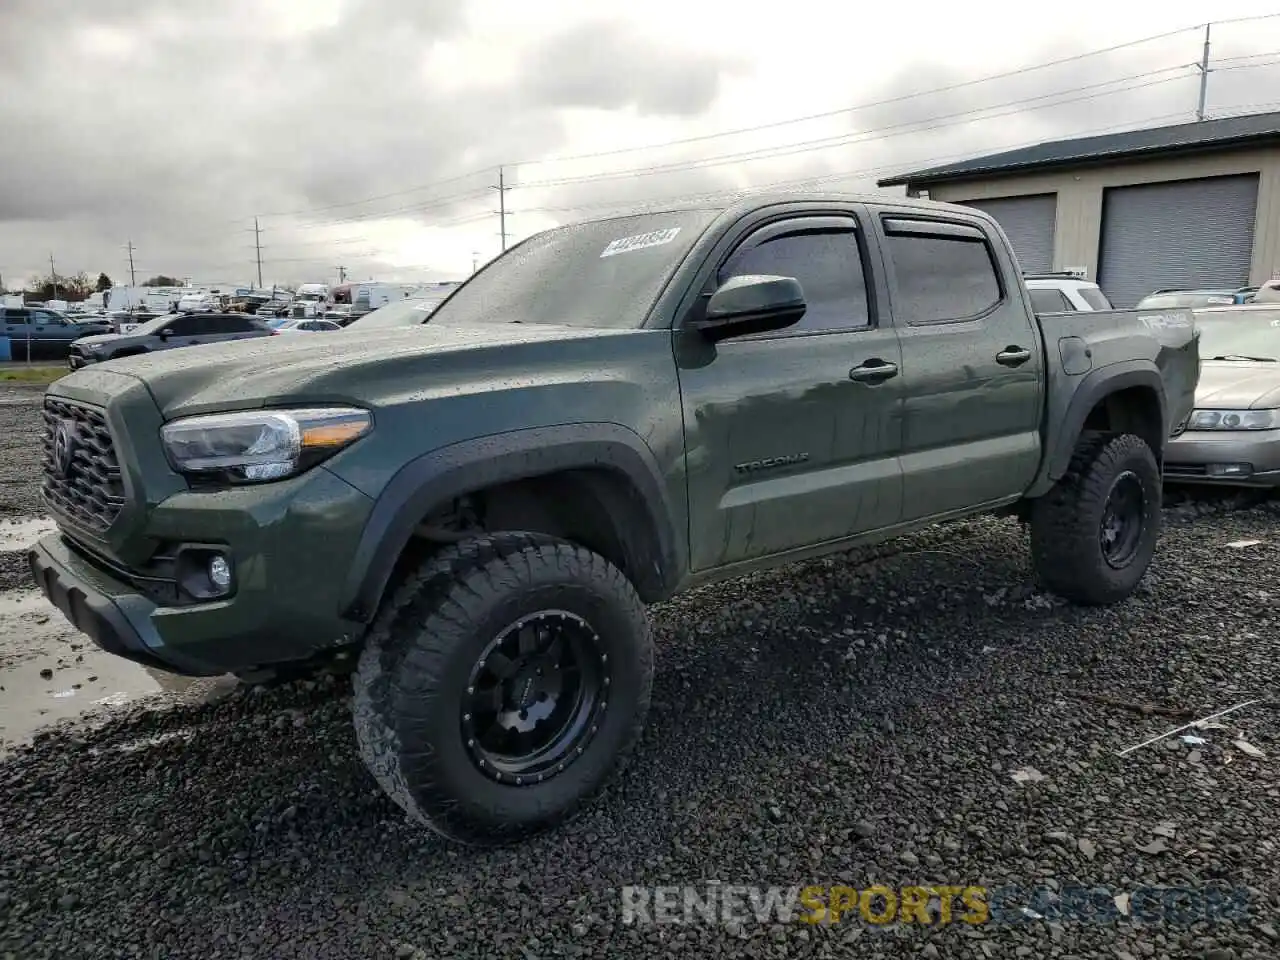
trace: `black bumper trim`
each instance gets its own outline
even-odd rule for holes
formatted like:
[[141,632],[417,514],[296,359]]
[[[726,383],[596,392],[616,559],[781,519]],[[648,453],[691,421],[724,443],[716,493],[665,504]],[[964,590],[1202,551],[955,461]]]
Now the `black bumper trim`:
[[86,635],[103,651],[139,664],[169,671],[179,667],[160,658],[147,647],[138,631],[114,602],[71,574],[39,543],[28,550],[28,560],[33,579],[43,594],[78,630]]

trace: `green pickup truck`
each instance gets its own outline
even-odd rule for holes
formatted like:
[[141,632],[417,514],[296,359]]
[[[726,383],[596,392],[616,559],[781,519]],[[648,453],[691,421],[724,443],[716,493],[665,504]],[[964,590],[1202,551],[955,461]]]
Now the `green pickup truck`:
[[1198,337],[1190,311],[1104,311],[1037,317],[1006,237],[991,217],[971,208],[880,197],[782,193],[666,207],[547,230],[513,247],[455,290],[423,324],[397,330],[238,342],[108,361],[62,378],[47,390],[43,497],[59,527],[29,553],[34,581],[74,624],[108,652],[189,675],[296,673],[343,658],[354,663],[354,715],[361,753],[380,785],[410,816],[459,841],[498,844],[553,825],[605,782],[642,729],[655,665],[645,606],[699,584],[884,539],[936,522],[992,511],[1018,515],[1028,524],[1035,566],[1046,587],[1079,604],[1120,602],[1144,576],[1159,537],[1162,450],[1189,415],[1199,372]]

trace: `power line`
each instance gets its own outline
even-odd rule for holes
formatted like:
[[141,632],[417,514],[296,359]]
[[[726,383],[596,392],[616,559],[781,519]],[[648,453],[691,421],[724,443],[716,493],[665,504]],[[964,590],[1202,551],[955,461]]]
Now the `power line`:
[[[1188,73],[1140,83],[1129,83],[1116,89],[1099,92],[1098,88],[1191,68],[1188,63],[1131,76],[967,110],[815,139],[656,165],[521,183],[520,188],[545,187],[651,175],[787,156],[795,153],[848,145],[873,138],[879,140],[892,136],[931,131],[966,119],[987,120],[1086,101],[1179,81],[1188,78]],[[1061,97],[1072,93],[1083,93],[1079,96],[1035,104],[1053,97]],[[993,110],[1005,111],[987,116],[976,116]]]
[[[914,99],[963,89],[1112,53],[1184,34],[1200,29],[1202,25],[1193,25],[1037,64],[1033,64],[980,77],[888,98],[860,103],[829,111],[784,119],[753,126],[720,131],[713,133],[597,152],[523,160],[506,166],[513,167],[541,165],[652,150],[762,131],[841,115],[852,112],[900,103]],[[264,217],[291,217],[329,210],[353,207],[452,184],[493,171],[491,165],[454,176],[370,197],[317,207],[260,214]],[[1217,26],[1274,19],[1280,17],[1279,13],[1212,21]]]
[[507,241],[506,218],[507,214],[505,196],[511,188],[505,185],[505,169],[500,166],[498,170],[498,183],[494,189],[498,191],[499,207],[498,213],[500,226],[501,248],[504,253],[507,248]]
[[[842,180],[861,179],[889,170],[900,170],[905,166],[926,167],[969,157],[972,152],[964,152],[946,156],[896,162],[873,167],[771,182],[755,189],[782,189]],[[614,203],[590,203],[557,207],[529,207],[525,213],[544,213],[575,212],[587,210],[619,210],[650,205],[689,203],[732,197],[744,193],[741,188],[679,196],[654,197]],[[1188,117],[1190,112],[1185,110],[1076,132],[1070,135],[1072,139],[1143,127],[1152,123]],[[996,153],[1038,145],[1044,141],[1038,139],[998,147]]]
[[258,288],[263,287],[262,266],[262,249],[260,239],[261,234],[258,217],[255,217],[254,224],[255,244]]
[[[504,189],[551,187],[673,172],[788,156],[800,152],[843,146],[874,138],[878,139],[924,132],[966,120],[986,120],[1125,93],[1186,79],[1193,64],[1188,62],[1131,75],[950,113],[811,140],[778,144],[745,151],[700,157],[671,163],[513,184],[505,183],[505,169],[501,170]],[[421,213],[484,196],[481,191],[444,196],[429,204],[415,204],[392,210],[368,213],[339,220],[315,221],[313,226],[332,226],[381,218],[401,213]],[[1271,65],[1264,63],[1238,65],[1244,69]],[[1131,81],[1154,77],[1158,79],[1136,84]],[[1268,55],[1275,57],[1280,51],[1271,51]]]

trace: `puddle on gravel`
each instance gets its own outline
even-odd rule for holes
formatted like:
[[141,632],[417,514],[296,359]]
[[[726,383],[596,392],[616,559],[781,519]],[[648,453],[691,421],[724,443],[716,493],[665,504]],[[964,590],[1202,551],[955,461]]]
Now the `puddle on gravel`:
[[18,520],[0,520],[0,551],[14,551],[23,550],[45,535],[57,528],[52,520],[43,518],[29,518]]
[[0,593],[0,756],[17,743],[29,741],[33,733],[59,722],[107,712],[152,696],[172,700],[213,700],[236,686],[234,678],[185,678],[145,668],[102,652],[86,637],[76,631],[57,610],[36,591]]

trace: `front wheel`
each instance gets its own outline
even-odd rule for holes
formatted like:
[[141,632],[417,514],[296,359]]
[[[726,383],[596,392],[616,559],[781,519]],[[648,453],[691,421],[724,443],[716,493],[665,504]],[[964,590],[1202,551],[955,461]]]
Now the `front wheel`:
[[652,642],[645,610],[630,583],[615,566],[581,547],[538,534],[499,534],[447,547],[408,576],[385,600],[366,641],[354,682],[354,717],[361,756],[384,791],[414,819],[454,840],[493,845],[525,837],[560,822],[603,784],[638,737],[648,710],[653,670]]
[[1125,599],[1133,592],[1150,565],[1160,533],[1162,487],[1159,468],[1153,451],[1143,439],[1131,434],[1114,435],[1092,434],[1081,439],[1067,471],[1050,492],[1033,503],[1031,514],[1031,545],[1036,572],[1048,588],[1071,602],[1087,605],[1106,605]]

